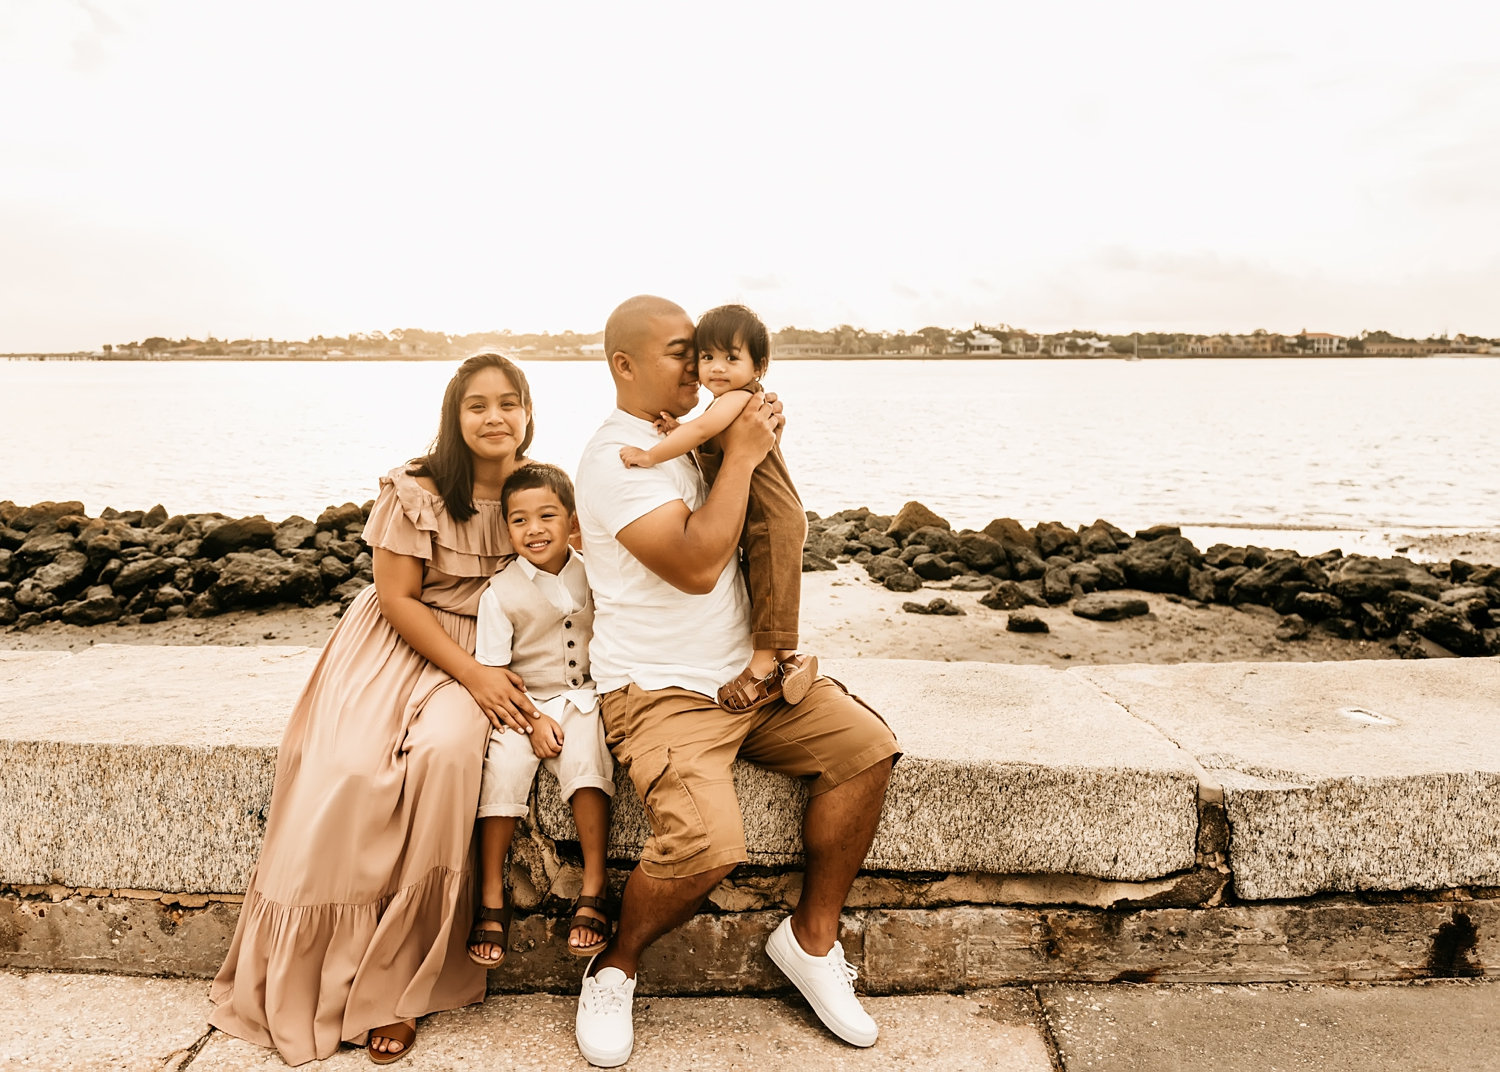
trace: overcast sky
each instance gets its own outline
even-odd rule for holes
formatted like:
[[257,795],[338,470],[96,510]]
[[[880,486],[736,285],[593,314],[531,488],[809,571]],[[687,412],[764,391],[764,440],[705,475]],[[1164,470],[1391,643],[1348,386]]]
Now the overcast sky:
[[853,325],[890,330],[1003,322],[1034,329],[1309,330],[1500,334],[1500,3],[1058,3],[446,4],[0,0],[0,352],[98,347],[152,335],[297,338],[401,327],[596,331],[615,302],[640,291],[663,293],[695,312],[730,299],[748,302],[774,327]]

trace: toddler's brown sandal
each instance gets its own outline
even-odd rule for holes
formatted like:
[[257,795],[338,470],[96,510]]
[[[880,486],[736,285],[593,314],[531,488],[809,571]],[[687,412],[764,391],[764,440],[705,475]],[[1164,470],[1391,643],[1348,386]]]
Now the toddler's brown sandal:
[[716,699],[720,707],[732,713],[750,713],[772,702],[782,698],[782,676],[779,666],[764,678],[757,678],[752,669],[748,667],[719,689]]
[[818,676],[818,660],[816,656],[810,656],[797,653],[780,662],[781,682],[783,697],[786,703],[794,705],[803,700]]
[[[567,940],[568,953],[580,957],[591,957],[603,951],[612,936],[614,915],[606,898],[586,895],[581,895],[575,899],[573,906],[574,913],[568,925],[568,938],[574,928],[590,931],[599,936],[594,942],[583,946],[575,946]],[[578,911],[581,907],[593,909],[604,915],[603,919],[584,915]]]
[[[478,908],[475,921],[467,940],[468,959],[479,965],[488,968],[498,967],[505,959],[508,940],[508,930],[511,920],[511,906],[509,902],[499,909],[482,906]],[[474,951],[474,946],[487,943],[499,946],[500,956],[492,960],[478,956]]]

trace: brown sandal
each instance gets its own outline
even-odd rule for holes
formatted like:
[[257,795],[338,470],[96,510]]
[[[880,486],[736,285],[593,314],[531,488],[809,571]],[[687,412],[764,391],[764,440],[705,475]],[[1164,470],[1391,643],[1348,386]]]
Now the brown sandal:
[[781,670],[779,666],[763,678],[756,677],[752,669],[748,667],[718,690],[717,701],[721,708],[732,713],[749,713],[782,698],[782,679]]
[[[574,902],[574,914],[568,925],[569,937],[574,928],[584,929],[601,936],[598,940],[585,946],[575,946],[570,942],[566,942],[568,952],[575,956],[584,957],[591,957],[602,951],[607,945],[613,933],[613,920],[608,903],[605,898],[586,895],[580,895]],[[606,917],[602,919],[580,914],[578,908],[590,908],[598,911]]]
[[[497,968],[505,959],[512,906],[508,903],[499,909],[481,906],[477,910],[475,922],[467,939],[468,955],[473,962],[487,968]],[[486,943],[500,946],[501,952],[499,958],[489,959],[478,956],[474,951],[473,946]]]
[[797,653],[779,663],[783,696],[786,703],[794,705],[800,702],[805,697],[818,676],[818,660],[816,656],[810,656]]
[[368,1040],[372,1043],[378,1037],[401,1043],[403,1048],[395,1052],[383,1052],[368,1048],[368,1056],[373,1063],[380,1065],[390,1064],[408,1055],[413,1049],[416,1036],[415,1026],[404,1022],[398,1022],[379,1028],[371,1029]]

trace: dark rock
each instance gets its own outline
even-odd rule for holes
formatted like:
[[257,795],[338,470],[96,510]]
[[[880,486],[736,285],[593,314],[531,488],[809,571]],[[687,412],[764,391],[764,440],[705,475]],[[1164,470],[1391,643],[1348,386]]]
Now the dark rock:
[[1162,524],[1136,531],[1135,538],[1139,540],[1152,541],[1167,537],[1181,537],[1181,531],[1179,526]]
[[12,575],[14,552],[8,549],[0,549],[0,580],[7,579]]
[[85,540],[80,541],[83,551],[87,555],[90,567],[96,574],[112,559],[117,557],[122,549],[121,540],[114,533],[101,532]]
[[874,581],[883,583],[887,577],[902,573],[908,572],[904,563],[897,558],[880,555],[871,559],[865,567],[867,573]]
[[1330,617],[1318,623],[1318,629],[1332,636],[1344,639],[1355,639],[1361,636],[1361,629],[1359,623],[1348,617]]
[[44,619],[42,614],[37,612],[27,612],[19,615],[14,624],[14,628],[20,631],[25,631],[33,626],[41,623]]
[[1250,569],[1256,569],[1262,567],[1271,559],[1267,548],[1254,545],[1249,545],[1244,548],[1244,565]]
[[75,550],[77,546],[76,538],[69,533],[53,532],[48,534],[34,535],[24,541],[14,552],[14,563],[24,573],[53,560],[61,553]]
[[1033,550],[1021,545],[1004,545],[1007,554],[1012,576],[1018,580],[1038,579],[1044,576],[1047,568],[1040,556]]
[[1072,609],[1075,615],[1093,620],[1114,621],[1149,613],[1150,609],[1147,600],[1117,592],[1097,592],[1085,596],[1075,602]]
[[156,527],[157,531],[165,535],[181,534],[187,523],[187,518],[182,515],[173,515]]
[[351,578],[338,586],[329,593],[330,597],[346,605],[370,584],[369,582],[356,578]]
[[951,530],[951,524],[920,503],[912,501],[905,504],[897,513],[886,530],[886,535],[898,540],[903,540],[912,533],[924,527],[933,527],[945,530]]
[[295,602],[310,606],[320,601],[324,593],[323,583],[317,571],[282,559],[273,552],[270,557],[240,552],[230,554],[211,590],[221,607],[228,609],[259,606],[283,602]]
[[113,579],[112,586],[119,595],[129,597],[146,587],[156,584],[168,577],[175,577],[177,567],[165,558],[147,556],[135,559],[124,566]]
[[1286,616],[1275,631],[1275,638],[1285,641],[1304,639],[1311,631],[1311,624],[1297,614],[1294,613]]
[[898,557],[905,564],[909,566],[919,556],[933,554],[932,549],[925,544],[911,543],[902,549]]
[[139,525],[144,528],[157,528],[168,520],[168,513],[161,504],[157,504],[145,513]]
[[1229,593],[1235,583],[1238,579],[1251,571],[1249,567],[1242,565],[1220,568],[1214,576],[1215,592],[1215,599],[1221,602],[1228,602]]
[[1500,566],[1478,566],[1465,579],[1466,584],[1500,588]]
[[1039,552],[1044,558],[1080,548],[1080,536],[1072,529],[1057,522],[1041,522],[1033,530]]
[[1382,600],[1395,591],[1408,590],[1429,598],[1436,598],[1448,586],[1422,567],[1404,558],[1374,558],[1356,555],[1343,560],[1330,574],[1330,589],[1342,598],[1354,600]]
[[1067,567],[1067,574],[1070,581],[1075,588],[1085,593],[1091,592],[1100,587],[1103,574],[1097,565],[1091,562],[1077,562]]
[[163,586],[156,591],[153,597],[153,604],[164,607],[172,605],[186,603],[186,597],[183,591],[169,584]]
[[925,580],[940,581],[947,580],[960,571],[934,554],[923,554],[917,556],[911,563],[912,571]]
[[1399,617],[1412,615],[1420,611],[1434,609],[1440,610],[1445,606],[1439,601],[1408,591],[1399,590],[1389,593],[1384,602],[1384,606],[1391,614]]
[[79,551],[69,550],[60,553],[50,562],[35,570],[30,579],[43,589],[53,594],[61,601],[82,590],[86,583],[89,572],[87,556]]
[[1292,556],[1270,560],[1265,566],[1245,572],[1230,586],[1227,599],[1231,604],[1254,603],[1274,606],[1281,613],[1291,609],[1297,593],[1327,587],[1328,575],[1315,563]]
[[888,576],[882,582],[887,589],[896,592],[910,592],[918,590],[922,587],[922,581],[915,573],[903,569],[902,571]]
[[1116,589],[1124,587],[1128,584],[1121,556],[1116,554],[1098,556],[1090,563],[1099,571],[1100,577],[1097,588],[1102,589]]
[[1050,633],[1050,628],[1046,621],[1034,610],[1027,608],[1019,608],[1012,611],[1007,617],[1006,628],[1008,632],[1027,633]]
[[1438,598],[1438,602],[1448,605],[1455,605],[1478,599],[1483,601],[1487,606],[1500,601],[1500,592],[1484,586],[1465,585],[1444,591]]
[[1404,659],[1449,658],[1456,658],[1456,654],[1439,644],[1411,630],[1407,630],[1399,634],[1391,647]]
[[165,620],[167,616],[165,608],[155,605],[153,605],[142,611],[140,615],[140,621],[146,624],[153,623]]
[[25,611],[39,613],[57,605],[59,598],[54,592],[45,588],[33,578],[25,578],[18,587],[15,596],[15,603]]
[[15,622],[20,615],[20,610],[14,600],[10,598],[0,597],[0,625],[9,625]]
[[362,523],[365,516],[360,507],[352,503],[346,503],[339,506],[330,506],[321,513],[316,522],[316,528],[321,531],[336,529],[341,529],[352,523]]
[[[329,544],[326,550],[346,562],[350,562],[361,553],[366,553],[363,544],[356,540],[336,540]],[[832,553],[836,554],[844,552],[842,544]]]
[[1009,553],[1011,547],[1023,547],[1036,555],[1039,550],[1035,537],[1015,520],[1010,518],[994,519],[984,528],[983,533],[998,541]]
[[988,592],[996,585],[996,578],[985,576],[965,575],[954,578],[949,587],[956,591],[981,591]]
[[981,605],[995,610],[1012,610],[1027,606],[1047,606],[1045,598],[1039,596],[1026,586],[1013,581],[1002,580],[986,595],[980,598]]
[[1094,523],[1082,529],[1078,535],[1080,550],[1090,556],[1116,553],[1119,549],[1119,545],[1106,523],[1097,519]]
[[1043,579],[1043,592],[1048,604],[1061,604],[1073,597],[1072,582],[1066,567],[1052,566],[1047,569]]
[[[825,556],[804,549],[802,557],[802,572],[837,570],[837,564]],[[345,567],[345,578],[352,572],[349,567]],[[339,562],[337,558],[330,556],[327,560]]]
[[106,587],[100,585],[88,598],[68,604],[63,610],[61,617],[64,622],[74,625],[95,625],[118,619],[121,615],[123,610],[120,600]]
[[1361,631],[1367,638],[1374,639],[1391,637],[1400,630],[1400,614],[1394,614],[1370,602],[1360,603],[1359,616]]
[[196,618],[211,616],[219,613],[224,609],[211,589],[200,593],[193,598],[188,605],[187,615]]
[[916,544],[926,545],[935,553],[955,550],[957,546],[956,536],[947,528],[928,525],[924,525],[911,532],[903,541],[908,546]]
[[272,544],[278,551],[286,551],[298,549],[317,532],[315,523],[298,515],[292,515],[275,527]]
[[276,527],[262,516],[257,516],[228,521],[207,532],[203,537],[200,552],[205,558],[216,559],[228,554],[255,548],[269,548],[273,543],[276,531]]
[[956,551],[963,562],[971,568],[981,572],[988,572],[1001,563],[1009,563],[1003,547],[999,541],[982,533],[969,532],[960,535],[956,541]]
[[967,614],[964,610],[943,597],[936,597],[926,604],[911,601],[903,602],[902,610],[911,613],[951,616],[961,616]]
[[1179,536],[1164,533],[1133,545],[1120,555],[1127,579],[1131,586],[1148,591],[1186,593],[1188,576],[1191,569],[1202,565],[1203,558],[1191,542]]
[[1207,603],[1214,602],[1218,597],[1216,581],[1217,571],[1212,569],[1190,569],[1188,577],[1187,592],[1189,597],[1200,602]]
[[356,572],[370,572],[372,569],[372,558],[368,551],[359,553],[350,564],[352,569]]
[[1340,616],[1343,612],[1343,603],[1338,597],[1328,592],[1304,591],[1296,594],[1293,601],[1293,607],[1296,613],[1309,620],[1316,621]]
[[[842,553],[846,542],[843,537],[824,531],[810,530],[804,542],[804,551],[826,558],[830,558]],[[330,539],[324,542],[324,549],[336,553],[333,548],[354,542]]]
[[878,553],[898,546],[897,541],[881,532],[867,531],[861,535],[860,542],[872,552]]
[[1489,653],[1487,641],[1482,632],[1465,616],[1452,609],[1445,608],[1441,610],[1423,610],[1412,616],[1409,627],[1412,631],[1460,655],[1467,656],[1481,656]]
[[9,527],[22,532],[29,532],[40,524],[67,516],[84,514],[84,504],[78,501],[55,502],[47,501],[18,510],[7,523]]

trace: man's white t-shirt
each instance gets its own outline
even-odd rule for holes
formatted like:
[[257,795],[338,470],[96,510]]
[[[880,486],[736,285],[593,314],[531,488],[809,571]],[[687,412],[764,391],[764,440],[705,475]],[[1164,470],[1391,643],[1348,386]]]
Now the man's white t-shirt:
[[616,409],[586,445],[576,471],[577,506],[584,552],[595,603],[594,634],[590,650],[591,673],[601,694],[632,683],[649,690],[678,686],[710,696],[749,664],[752,650],[749,638],[749,603],[736,557],[725,566],[711,592],[699,596],[682,592],[652,572],[615,539],[620,530],[662,506],[681,499],[690,510],[697,510],[707,498],[707,486],[690,454],[647,468],[625,468],[618,454],[623,445],[649,450],[662,439],[654,424]]

